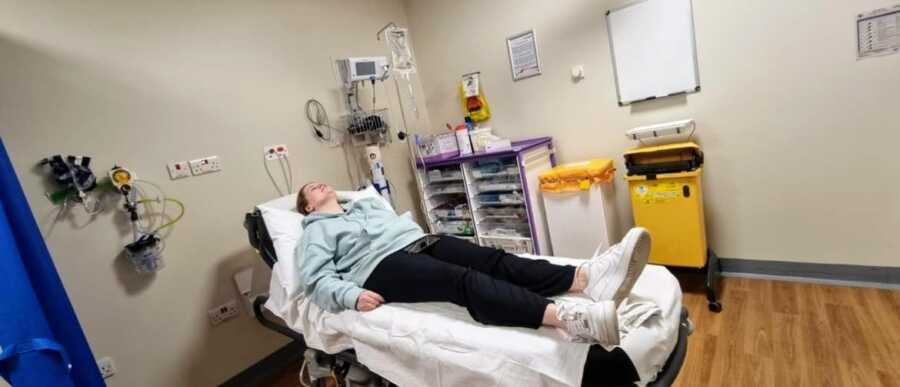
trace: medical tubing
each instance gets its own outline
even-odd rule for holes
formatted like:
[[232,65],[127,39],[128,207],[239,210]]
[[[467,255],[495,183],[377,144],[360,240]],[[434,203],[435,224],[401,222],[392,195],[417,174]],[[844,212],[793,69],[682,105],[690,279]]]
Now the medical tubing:
[[139,179],[135,179],[134,182],[136,183],[149,185],[153,187],[157,190],[160,195],[160,197],[167,197],[168,195],[167,196],[165,192],[161,187],[161,186],[151,181],[147,180]]
[[[410,162],[415,180],[420,190],[424,188],[424,183],[419,175],[417,165],[417,160],[421,161],[423,173],[427,175],[427,168],[424,157],[419,151],[419,138],[410,130],[405,112],[403,101],[400,90],[400,84],[395,76],[395,91],[396,91],[404,129],[407,134],[407,145],[412,157]],[[420,208],[423,212],[423,216],[427,219],[429,218],[429,212],[424,198],[420,201]],[[428,222],[429,230],[431,227],[431,222]],[[413,93],[411,87],[409,92]],[[407,77],[408,84],[411,84]],[[415,99],[413,103],[415,106]]]
[[[166,193],[161,187],[161,186],[153,182],[146,180],[140,179],[136,179],[133,181],[137,184],[145,184],[149,185],[153,187],[157,190],[159,195],[158,198],[165,198],[169,196]],[[162,200],[162,207],[160,213],[164,214],[167,213],[167,202]],[[154,226],[155,228],[155,223]]]
[[411,81],[407,75],[407,81],[410,98],[412,102],[412,109],[415,114],[417,119],[420,118],[416,100],[413,89],[413,85]]
[[351,157],[348,152],[346,144],[341,144],[342,151],[344,156],[345,162],[346,171],[352,188],[358,188],[357,178],[353,175],[351,165]]
[[[396,95],[397,93],[398,104],[400,108],[401,118],[403,122],[403,130],[407,133],[408,137],[410,134],[410,130],[408,126],[408,123],[405,111],[403,107],[403,99],[401,95],[400,89],[400,85],[399,81],[397,77],[395,77],[394,80]],[[415,172],[415,167],[414,170]]]
[[[147,219],[142,219],[139,214],[138,220],[132,222],[133,228],[143,234],[146,230],[152,229],[150,225],[151,220]],[[136,202],[146,197],[146,196],[140,188],[135,185],[129,192],[126,198],[126,202],[130,200]],[[152,212],[152,207],[148,207]],[[136,233],[134,237],[137,237]]]
[[180,211],[178,215],[173,219],[154,230],[154,234],[164,229],[172,226],[182,219],[186,211],[184,204],[180,201],[176,199],[170,198],[165,198],[163,201],[176,203],[175,204],[179,207]]
[[149,234],[155,234],[160,231],[168,227],[172,226],[176,223],[181,220],[185,213],[185,208],[184,204],[180,201],[176,199],[172,198],[164,198],[160,199],[143,199],[136,202],[138,204],[144,204],[149,202],[164,201],[168,201],[176,204],[180,208],[180,212],[175,218],[151,231]]
[[[156,227],[156,222],[155,218],[147,216],[140,216],[142,214],[139,214],[140,220],[134,224],[138,226],[140,233],[146,233]],[[131,200],[135,202],[149,198],[144,191],[136,183],[128,195],[132,196]],[[151,213],[155,213],[156,209],[152,202],[145,204],[144,214]],[[161,213],[165,213],[164,209]]]
[[286,190],[289,195],[292,193],[292,177],[290,178],[289,179],[288,174],[286,169],[284,165],[284,161],[283,157],[279,156],[278,159],[279,166],[281,170],[286,186]]
[[87,214],[92,215],[99,213],[102,210],[100,201],[95,202],[94,208],[89,208],[87,198],[87,194],[81,186],[79,182],[75,172],[70,164],[66,163],[69,173],[72,178],[72,183],[78,193],[81,203]]
[[293,177],[294,177],[290,163],[290,161],[287,155],[284,156],[284,161],[287,166],[287,169],[289,177],[289,182],[288,193],[291,194],[294,192],[292,190],[294,185],[293,182]]
[[269,166],[265,157],[265,155],[263,155],[263,164],[269,178],[279,195],[279,197],[284,196],[284,194],[279,186],[276,181],[270,170]]

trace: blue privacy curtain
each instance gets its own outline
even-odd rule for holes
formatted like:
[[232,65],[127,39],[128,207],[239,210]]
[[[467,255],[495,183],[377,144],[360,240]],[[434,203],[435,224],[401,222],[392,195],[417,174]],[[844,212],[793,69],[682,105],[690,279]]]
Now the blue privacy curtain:
[[84,386],[88,387],[105,386],[94,359],[27,202],[3,143],[0,138],[0,348],[0,375],[15,387],[48,386]]

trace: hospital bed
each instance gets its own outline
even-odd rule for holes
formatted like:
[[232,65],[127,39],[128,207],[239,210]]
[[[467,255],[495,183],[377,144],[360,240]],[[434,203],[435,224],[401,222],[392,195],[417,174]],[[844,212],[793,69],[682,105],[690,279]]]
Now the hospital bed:
[[[269,294],[261,295],[254,300],[253,305],[256,318],[265,327],[303,344],[305,348],[311,348],[319,363],[329,365],[339,374],[353,367],[366,371],[370,369],[360,359],[366,360],[356,350],[365,351],[364,355],[372,359],[371,348],[355,348],[350,344],[361,342],[355,338],[351,340],[339,335],[336,340],[345,345],[323,345],[320,332],[307,331],[305,336],[301,325],[305,325],[307,330],[314,330],[318,328],[332,332],[339,331],[348,336],[352,332],[360,336],[359,331],[353,332],[355,328],[342,327],[342,319],[331,316],[323,320],[338,323],[328,326],[316,326],[310,329],[309,321],[296,321],[303,318],[292,317],[280,316],[272,317],[273,292],[278,292],[275,268],[279,261],[270,231],[262,212],[258,206],[254,211],[245,215],[244,226],[248,233],[249,243],[258,251],[261,258],[273,271],[273,284]],[[677,376],[684,362],[689,334],[692,329],[686,310],[680,305],[680,289],[678,289],[677,308],[677,326],[672,331],[672,350],[667,356],[660,358],[657,353],[658,363],[653,369],[659,369],[649,386],[670,386]],[[395,306],[390,304],[378,309],[394,309],[402,319],[414,319],[425,315],[429,312],[440,314],[446,311],[445,307],[429,306],[422,304]],[[605,356],[593,356],[606,351],[598,346],[591,346],[587,353],[584,369],[592,367],[602,367],[602,365],[591,363],[594,359],[601,359]],[[405,376],[384,375],[376,385],[393,386],[392,380],[402,384]],[[466,325],[470,329],[499,329],[495,327],[479,327],[474,323]],[[396,367],[405,363],[396,359],[385,359]],[[338,316],[345,316],[351,314],[364,315],[356,312],[344,312]],[[309,313],[310,303],[306,301],[302,307]],[[648,271],[654,271],[661,275],[659,267],[652,269],[648,265]],[[455,315],[460,321],[468,318],[462,314]],[[298,308],[297,304],[289,306],[294,310]],[[318,310],[321,322],[323,312]],[[456,307],[448,304],[447,309]],[[370,371],[374,376],[380,373]],[[333,336],[325,339],[333,341]],[[388,371],[382,369],[381,375]],[[553,259],[553,257],[535,257]],[[589,386],[585,380],[583,386]],[[641,280],[635,288],[640,287]],[[290,202],[283,199],[284,204]],[[621,385],[631,385],[629,382]],[[454,315],[452,309],[449,314]],[[635,364],[635,368],[642,368]]]

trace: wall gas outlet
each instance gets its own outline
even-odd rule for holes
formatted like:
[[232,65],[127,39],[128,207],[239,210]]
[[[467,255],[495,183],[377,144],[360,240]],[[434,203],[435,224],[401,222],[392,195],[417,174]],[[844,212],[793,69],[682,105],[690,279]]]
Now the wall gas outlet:
[[111,357],[104,357],[96,361],[97,365],[100,371],[102,377],[105,379],[112,377],[117,372],[115,364]]
[[191,176],[191,172],[189,164],[187,161],[178,161],[167,164],[167,166],[171,181],[174,180],[189,177]]
[[203,158],[192,160],[189,163],[191,172],[194,176],[205,174],[221,171],[222,168],[220,160],[218,156],[211,156]]
[[264,147],[264,154],[266,160],[275,160],[281,158],[286,158],[288,155],[288,150],[287,146],[283,144],[277,145],[272,145]]
[[211,323],[214,326],[218,325],[227,320],[239,316],[238,301],[233,299],[208,311],[208,315]]

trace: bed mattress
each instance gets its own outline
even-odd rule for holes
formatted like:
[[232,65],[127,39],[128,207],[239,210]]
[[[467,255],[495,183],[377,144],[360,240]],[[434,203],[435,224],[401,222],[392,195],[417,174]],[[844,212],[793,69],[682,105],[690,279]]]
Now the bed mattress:
[[[566,342],[558,331],[550,328],[532,329],[487,326],[474,321],[463,308],[449,303],[387,304],[371,312],[346,311],[336,314],[322,310],[302,296],[291,299],[275,271],[270,286],[270,297],[265,306],[284,321],[290,328],[304,335],[308,346],[331,354],[354,348],[359,360],[373,371],[401,386],[449,386],[466,385],[489,386],[580,386],[589,345]],[[638,280],[627,300],[619,308],[622,334],[620,346],[633,362],[643,385],[651,381],[663,367],[678,338],[682,296],[679,283],[668,270],[660,266],[648,265]],[[632,317],[636,305],[658,307],[650,318],[637,320]],[[546,259],[554,263],[577,265],[581,260],[557,257],[522,255],[529,258]],[[560,297],[580,302],[588,301],[579,295],[567,295]]]

